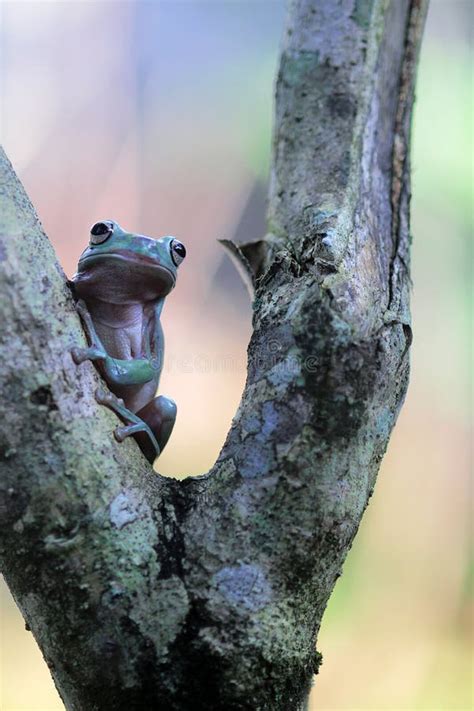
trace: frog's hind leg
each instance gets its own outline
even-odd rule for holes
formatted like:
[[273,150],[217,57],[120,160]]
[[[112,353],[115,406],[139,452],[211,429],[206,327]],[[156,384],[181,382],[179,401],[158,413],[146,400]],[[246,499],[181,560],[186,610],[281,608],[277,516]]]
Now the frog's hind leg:
[[[139,418],[146,423],[153,433],[159,445],[160,452],[162,452],[169,439],[175,423],[177,411],[176,403],[172,399],[162,396],[155,398],[136,413]],[[150,444],[143,432],[139,432],[136,436],[138,442],[146,457],[150,460],[151,453],[149,449]]]
[[114,432],[115,438],[121,443],[127,436],[134,436],[142,451],[151,464],[161,451],[156,437],[149,425],[137,414],[125,407],[123,400],[118,398],[112,393],[98,389],[95,394],[96,401],[114,411],[127,425],[117,427]]

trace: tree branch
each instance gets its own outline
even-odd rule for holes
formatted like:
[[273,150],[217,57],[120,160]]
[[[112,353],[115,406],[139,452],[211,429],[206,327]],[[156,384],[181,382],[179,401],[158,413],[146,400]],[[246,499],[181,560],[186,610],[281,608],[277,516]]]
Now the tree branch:
[[278,76],[268,235],[258,243],[258,254],[243,250],[255,276],[254,331],[249,347],[248,377],[242,401],[218,461],[208,475],[177,481],[155,475],[132,440],[118,445],[111,436],[115,416],[95,403],[93,394],[100,381],[91,363],[74,366],[69,350],[85,342],[63,274],[20,183],[3,154],[0,163],[1,240],[0,249],[2,344],[1,382],[5,416],[0,423],[0,554],[4,575],[46,659],[68,710],[156,708],[177,709],[302,709],[319,662],[315,642],[322,615],[374,485],[377,471],[407,387],[410,338],[408,255],[408,146],[415,66],[426,7],[425,0],[360,1],[298,0],[291,5]]

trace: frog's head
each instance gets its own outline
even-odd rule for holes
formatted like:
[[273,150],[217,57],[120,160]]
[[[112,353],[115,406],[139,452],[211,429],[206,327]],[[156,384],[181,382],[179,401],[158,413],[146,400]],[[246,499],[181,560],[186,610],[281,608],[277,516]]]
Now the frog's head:
[[81,298],[96,298],[114,303],[123,303],[127,301],[148,301],[166,296],[176,284],[177,268],[186,256],[185,247],[180,241],[170,236],[156,239],[124,231],[115,221],[105,220],[94,224],[91,229],[89,245],[80,256],[77,273],[73,277],[76,293]]

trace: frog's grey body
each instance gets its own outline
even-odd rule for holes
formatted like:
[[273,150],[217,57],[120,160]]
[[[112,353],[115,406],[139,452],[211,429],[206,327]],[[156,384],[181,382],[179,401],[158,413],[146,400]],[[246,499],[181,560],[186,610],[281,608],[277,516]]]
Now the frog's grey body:
[[185,256],[184,246],[174,238],[166,237],[159,240],[126,232],[115,222],[106,221],[93,225],[90,245],[82,254],[72,284],[79,299],[77,306],[91,346],[86,349],[73,348],[72,356],[77,363],[90,359],[96,363],[112,393],[97,393],[97,399],[115,411],[128,425],[116,429],[115,434],[120,441],[133,434],[150,462],[162,451],[171,433],[176,415],[176,404],[168,398],[154,396],[158,387],[163,358],[164,342],[160,319],[165,297],[175,285],[178,265]]

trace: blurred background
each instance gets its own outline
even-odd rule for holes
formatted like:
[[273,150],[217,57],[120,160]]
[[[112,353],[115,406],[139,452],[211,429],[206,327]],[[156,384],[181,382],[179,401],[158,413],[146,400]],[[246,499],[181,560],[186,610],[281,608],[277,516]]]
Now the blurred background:
[[[163,315],[167,349],[160,391],[178,400],[179,414],[173,437],[159,463],[160,473],[174,475],[203,473],[215,462],[243,388],[252,310],[246,293],[216,238],[243,240],[263,235],[271,133],[273,83],[285,11],[281,0],[130,2],[63,1],[3,2],[1,9],[1,116],[3,143],[31,198],[68,276],[73,275],[77,258],[86,245],[90,224],[102,218],[113,218],[127,228],[154,236],[173,233],[187,245],[188,255]],[[472,73],[470,37],[473,4],[468,0],[431,0],[419,71],[413,147],[413,299],[414,339],[410,389],[379,476],[378,485],[325,616],[318,645],[325,659],[312,694],[312,709],[470,709],[472,704],[472,550],[470,546],[470,315],[472,184]],[[63,709],[35,643],[5,585],[1,586],[0,707],[3,711]]]

